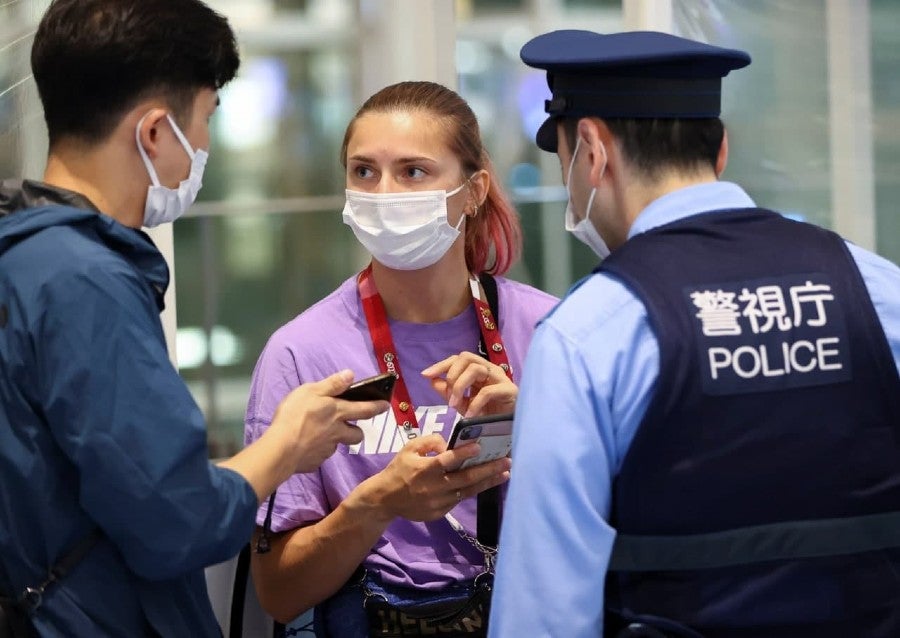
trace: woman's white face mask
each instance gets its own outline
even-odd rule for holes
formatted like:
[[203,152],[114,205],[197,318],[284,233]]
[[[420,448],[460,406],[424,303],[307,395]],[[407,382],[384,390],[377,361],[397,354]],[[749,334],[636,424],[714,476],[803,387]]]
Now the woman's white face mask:
[[353,231],[356,237],[378,262],[389,268],[397,270],[418,270],[433,265],[445,255],[458,237],[465,215],[461,214],[455,228],[448,223],[447,199],[463,190],[464,184],[451,191],[437,190],[388,193],[368,193],[346,189],[346,202],[343,212],[343,220]]

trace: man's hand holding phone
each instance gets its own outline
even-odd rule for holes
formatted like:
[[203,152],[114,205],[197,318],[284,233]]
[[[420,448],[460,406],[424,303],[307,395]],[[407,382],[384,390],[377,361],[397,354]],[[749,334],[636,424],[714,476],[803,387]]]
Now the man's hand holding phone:
[[293,472],[308,472],[317,469],[324,460],[333,454],[338,444],[352,445],[363,441],[363,432],[351,423],[361,419],[370,418],[388,409],[390,404],[376,398],[348,402],[334,401],[335,397],[350,386],[352,371],[344,370],[320,381],[303,383],[284,398],[276,411],[270,430],[275,428],[277,422],[290,438],[292,444],[302,453]]
[[335,396],[349,387],[354,376],[350,370],[343,370],[317,382],[304,383],[287,394],[280,403],[269,426],[260,438],[237,454],[219,463],[243,476],[253,488],[260,502],[269,497],[276,488],[292,474],[315,471],[334,452],[339,444],[352,445],[363,440],[363,431],[347,422],[373,417],[389,408],[389,403],[377,400],[349,402],[335,400]]

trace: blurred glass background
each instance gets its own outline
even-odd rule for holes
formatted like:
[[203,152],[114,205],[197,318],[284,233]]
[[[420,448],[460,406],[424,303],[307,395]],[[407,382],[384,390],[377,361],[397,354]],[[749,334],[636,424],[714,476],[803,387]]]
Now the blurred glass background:
[[[533,142],[547,92],[543,74],[525,67],[518,58],[519,47],[533,35],[558,28],[585,28],[601,32],[625,29],[630,15],[674,33],[750,51],[754,63],[724,80],[723,118],[729,130],[731,160],[723,178],[741,183],[760,204],[833,229],[896,262],[900,261],[900,59],[900,3],[895,0],[379,0],[212,0],[210,4],[230,19],[238,35],[243,62],[239,78],[222,91],[220,112],[215,116],[211,156],[199,202],[174,228],[178,366],[208,418],[211,456],[230,455],[240,446],[250,375],[267,338],[277,328],[335,288],[365,264],[366,256],[341,220],[344,178],[338,155],[345,126],[365,97],[397,79],[424,79],[413,75],[427,60],[444,69],[476,113],[496,168],[517,204],[525,231],[525,258],[509,275],[559,295],[595,265],[592,254],[563,231],[564,192],[556,157],[538,151]],[[34,30],[47,0],[0,0],[0,177],[41,177],[46,151],[46,135],[28,60]]]

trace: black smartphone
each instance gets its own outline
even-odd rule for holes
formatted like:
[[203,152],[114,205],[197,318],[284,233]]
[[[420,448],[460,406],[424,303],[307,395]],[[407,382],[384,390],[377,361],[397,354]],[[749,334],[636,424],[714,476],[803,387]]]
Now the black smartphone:
[[478,456],[465,460],[458,470],[508,456],[511,450],[512,438],[513,413],[490,415],[461,419],[454,425],[448,444],[448,450],[476,442],[480,444],[481,450]]
[[389,373],[383,373],[355,382],[342,393],[337,395],[337,398],[354,401],[383,400],[390,401],[396,378],[395,374]]

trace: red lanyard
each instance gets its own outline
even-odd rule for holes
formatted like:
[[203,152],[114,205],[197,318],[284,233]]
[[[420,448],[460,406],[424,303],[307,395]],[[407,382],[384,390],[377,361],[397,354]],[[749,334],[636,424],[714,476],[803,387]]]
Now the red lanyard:
[[[384,305],[373,281],[371,263],[358,277],[358,289],[380,370],[392,373],[397,377],[391,403],[397,426],[403,428],[408,438],[417,437],[418,424],[408,390],[402,374],[395,345],[392,338]],[[479,285],[477,279],[471,277],[470,281],[475,309],[487,357],[491,362],[501,367],[512,380],[512,372],[502,339],[490,308],[480,297]]]

